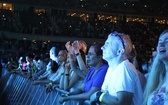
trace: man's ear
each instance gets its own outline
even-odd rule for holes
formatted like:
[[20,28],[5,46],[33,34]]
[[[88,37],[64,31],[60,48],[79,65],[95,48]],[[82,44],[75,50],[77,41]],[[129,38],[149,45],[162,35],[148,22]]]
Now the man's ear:
[[123,54],[125,50],[124,49],[120,49],[117,51],[117,55],[122,54]]

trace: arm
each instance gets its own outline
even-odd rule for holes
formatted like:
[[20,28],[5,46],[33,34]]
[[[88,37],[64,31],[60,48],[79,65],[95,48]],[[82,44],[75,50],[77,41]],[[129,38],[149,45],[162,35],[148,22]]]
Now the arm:
[[109,105],[113,104],[111,105],[131,105],[133,96],[133,94],[129,92],[123,91],[117,93],[117,97],[113,96],[112,96],[107,93],[102,97],[102,103],[104,103]]
[[[86,73],[83,73],[81,70],[82,70],[82,66],[80,66],[84,64],[85,65],[83,61],[84,60],[81,60],[79,63],[79,59],[74,58],[75,54],[74,56],[74,52],[75,50],[77,54],[77,49],[78,51],[77,47],[72,47],[75,46],[79,45],[77,44],[73,44],[73,46],[69,43],[71,42],[69,40],[65,45],[66,48],[68,52],[68,55],[70,63],[71,69],[75,71],[80,77],[85,78]],[[75,61],[76,59],[79,65],[79,68],[78,68],[76,63]],[[81,59],[83,59],[81,57],[80,55],[79,55]],[[81,65],[80,63],[81,61]],[[80,71],[79,69],[80,68]]]
[[47,79],[45,80],[37,80],[33,82],[34,85],[41,84],[50,84],[48,83],[53,82]]
[[45,67],[44,69],[43,69],[38,72],[34,74],[32,78],[34,79],[32,80],[37,80],[41,75],[45,73],[46,69]]
[[63,76],[63,82],[62,80],[63,84],[63,89],[65,90],[69,90],[69,85],[70,79],[69,81],[70,71],[69,73],[70,69],[69,63],[67,63],[66,65],[65,63],[65,68]]
[[74,72],[69,81],[68,90],[70,89],[82,79]]
[[75,56],[79,66],[79,70],[77,67],[77,66],[75,62],[71,62],[71,66],[72,70],[74,70],[78,75],[84,79],[86,75],[88,72],[88,70],[84,61],[85,59],[86,58],[83,59],[81,55],[82,54],[86,55],[84,53],[80,53],[80,47],[78,46],[80,46],[78,42],[79,41],[75,41],[74,43],[73,41],[72,47],[74,52],[71,54],[75,54],[74,55],[70,55],[70,58],[72,58],[72,56]]
[[95,91],[100,90],[100,88],[92,87],[90,91],[88,92],[83,92],[83,89],[81,88],[84,88],[84,83],[80,88],[76,89],[72,92],[69,93],[67,97],[62,97],[60,98],[60,102],[63,103],[64,101],[73,100],[86,100],[90,98],[90,97]]
[[73,56],[75,55],[69,54],[70,62],[70,66],[72,70],[82,78],[84,79],[87,73],[86,71],[88,70],[81,69],[83,68],[80,66],[85,65],[81,57],[81,55],[78,55],[76,58],[77,61],[79,65],[79,68],[78,68],[76,63],[73,59],[74,57]]
[[75,89],[71,92],[68,93],[68,95],[73,95],[82,93],[84,89],[84,84],[82,84],[82,85]]
[[63,90],[65,90],[64,87],[64,72],[62,72],[60,79],[59,88]]
[[43,74],[38,77],[38,79],[46,79],[50,73],[51,71],[50,70],[46,70]]
[[[81,44],[77,41],[75,41],[75,43],[74,41],[72,45],[73,47],[75,56],[76,56],[77,61],[79,65],[80,70],[82,70],[86,71],[87,74],[88,70],[84,61],[85,59],[86,58],[82,58],[81,54],[85,55],[85,53],[81,50],[80,45]],[[81,53],[81,51],[82,51],[82,52]]]
[[69,100],[88,100],[92,94],[96,91],[100,90],[100,88],[92,87],[90,91],[88,92],[80,93],[82,94],[71,95],[67,97],[65,97]]
[[68,90],[74,86],[81,78],[74,72],[72,72],[74,71],[70,72],[70,67],[68,68],[67,66],[66,68],[63,76],[64,80],[63,82],[64,84],[63,83],[64,87],[63,85],[64,90]]

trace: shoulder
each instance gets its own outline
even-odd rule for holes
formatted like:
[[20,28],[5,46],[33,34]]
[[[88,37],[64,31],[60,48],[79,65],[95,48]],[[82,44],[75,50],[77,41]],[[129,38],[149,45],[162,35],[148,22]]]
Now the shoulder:
[[104,65],[100,66],[99,70],[100,68],[100,70],[103,69],[107,70],[109,66],[106,64],[102,64]]

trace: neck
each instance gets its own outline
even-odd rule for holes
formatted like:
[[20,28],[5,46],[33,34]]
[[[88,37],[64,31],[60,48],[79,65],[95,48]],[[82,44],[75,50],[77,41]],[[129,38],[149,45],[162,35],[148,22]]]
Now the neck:
[[108,61],[108,63],[109,67],[113,69],[113,70],[121,63],[125,60],[127,60],[125,58],[117,57],[115,58],[111,59],[113,60]]
[[100,66],[104,65],[102,64],[104,63],[100,62],[94,67],[97,71],[98,68],[100,68]]

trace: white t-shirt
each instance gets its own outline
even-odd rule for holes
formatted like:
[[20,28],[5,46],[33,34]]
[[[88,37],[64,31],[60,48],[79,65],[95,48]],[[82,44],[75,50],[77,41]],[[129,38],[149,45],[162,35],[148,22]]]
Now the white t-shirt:
[[109,93],[110,95],[118,97],[117,96],[117,92],[122,91],[130,92],[134,94],[133,95],[132,105],[141,105],[143,98],[143,93],[139,78],[138,79],[138,75],[135,67],[127,60],[124,61],[120,64],[113,70],[109,67],[107,72],[105,78],[104,82],[102,86],[102,90]]
[[168,105],[168,71],[166,74],[166,79],[165,77],[164,83],[158,91],[154,91],[149,97],[148,100],[147,105]]

